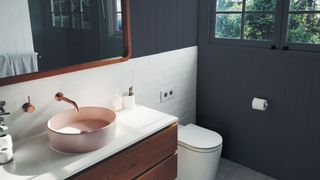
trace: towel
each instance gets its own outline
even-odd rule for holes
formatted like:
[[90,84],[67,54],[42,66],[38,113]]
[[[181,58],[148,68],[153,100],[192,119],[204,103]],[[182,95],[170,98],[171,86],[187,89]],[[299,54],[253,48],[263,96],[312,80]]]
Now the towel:
[[21,54],[9,55],[9,59],[10,58],[13,71],[14,76],[15,75],[19,75],[29,73],[38,72],[38,64],[37,53],[32,52],[32,53]]
[[0,78],[8,77],[13,76],[14,76],[14,73],[12,68],[11,61],[8,55],[0,55]]

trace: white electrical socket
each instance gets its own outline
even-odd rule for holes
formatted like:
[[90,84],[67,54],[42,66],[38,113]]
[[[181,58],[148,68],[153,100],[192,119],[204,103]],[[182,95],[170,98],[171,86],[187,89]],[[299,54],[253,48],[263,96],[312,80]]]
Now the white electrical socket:
[[160,101],[161,103],[169,100],[174,98],[175,97],[175,93],[174,88],[168,88],[170,89],[161,90],[160,93]]

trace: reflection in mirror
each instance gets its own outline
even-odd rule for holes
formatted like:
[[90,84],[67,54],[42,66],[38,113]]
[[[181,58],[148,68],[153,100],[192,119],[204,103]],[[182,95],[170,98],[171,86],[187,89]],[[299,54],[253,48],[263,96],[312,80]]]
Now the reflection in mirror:
[[111,59],[124,56],[125,51],[124,46],[123,25],[122,0],[1,0],[0,11],[1,12],[0,21],[1,27],[0,32],[0,78],[15,76],[28,73],[46,71],[99,60],[104,59]]

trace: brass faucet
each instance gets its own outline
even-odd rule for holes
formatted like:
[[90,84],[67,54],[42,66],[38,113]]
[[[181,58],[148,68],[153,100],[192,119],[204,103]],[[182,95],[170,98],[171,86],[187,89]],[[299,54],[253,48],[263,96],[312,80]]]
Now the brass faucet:
[[64,101],[68,103],[73,105],[75,109],[76,112],[79,112],[79,110],[78,106],[75,101],[71,100],[70,99],[65,97],[63,94],[64,93],[59,92],[55,95],[55,99],[58,101]]

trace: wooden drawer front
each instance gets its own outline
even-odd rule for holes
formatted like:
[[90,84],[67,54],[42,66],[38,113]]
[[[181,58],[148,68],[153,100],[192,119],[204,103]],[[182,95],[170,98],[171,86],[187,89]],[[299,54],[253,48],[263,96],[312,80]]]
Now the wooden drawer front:
[[136,179],[139,180],[174,180],[177,176],[177,154],[173,155],[175,156],[172,156],[161,163],[144,174],[138,178]]
[[86,180],[89,179],[120,180],[132,179],[132,178],[136,177],[165,159],[171,155],[174,154],[177,148],[177,126],[178,125],[174,124],[155,134],[145,140],[134,145],[124,150],[115,156],[109,159],[103,161],[70,178],[73,179]]

